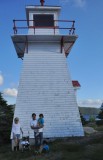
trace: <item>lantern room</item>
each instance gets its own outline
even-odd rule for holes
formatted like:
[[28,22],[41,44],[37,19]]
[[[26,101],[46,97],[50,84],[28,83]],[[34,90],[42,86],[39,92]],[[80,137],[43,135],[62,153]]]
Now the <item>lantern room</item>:
[[55,34],[59,34],[58,23],[59,14],[61,9],[61,7],[57,6],[59,7],[43,6],[44,7],[40,6],[26,6],[26,12],[27,20],[27,24],[29,29],[28,34],[48,34],[46,35],[54,34],[54,28],[55,30]]

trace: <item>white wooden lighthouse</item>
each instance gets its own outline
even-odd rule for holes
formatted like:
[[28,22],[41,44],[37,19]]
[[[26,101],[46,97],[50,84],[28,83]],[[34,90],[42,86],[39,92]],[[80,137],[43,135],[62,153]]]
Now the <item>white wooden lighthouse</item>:
[[[78,36],[75,34],[74,21],[69,21],[59,20],[59,15],[61,8],[60,6],[44,6],[44,0],[41,0],[41,6],[26,6],[26,14],[27,20],[14,20],[14,35],[12,36],[12,40],[14,44],[18,57],[23,59],[23,63],[22,68],[19,85],[14,117],[19,117],[23,130],[26,135],[29,130],[30,138],[33,138],[34,136],[33,132],[30,127],[30,121],[32,113],[36,113],[38,118],[39,113],[44,113],[45,124],[44,131],[44,137],[47,138],[65,137],[76,136],[83,136],[84,134],[83,128],[81,122],[78,108],[74,89],[72,83],[71,77],[68,68],[66,58],[70,52],[70,51]],[[27,22],[27,27],[18,27],[18,21],[22,23]],[[70,24],[71,26],[65,29],[65,23],[68,23],[68,27]],[[19,29],[23,29],[22,30],[22,34],[19,35]],[[61,23],[64,23],[63,27],[60,27]],[[23,34],[23,33],[24,29],[27,34]]]

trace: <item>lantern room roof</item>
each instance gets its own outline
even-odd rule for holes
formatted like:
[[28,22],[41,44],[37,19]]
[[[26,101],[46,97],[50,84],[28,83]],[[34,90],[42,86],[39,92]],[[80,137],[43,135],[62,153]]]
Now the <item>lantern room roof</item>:
[[27,5],[26,7],[26,11],[27,11],[31,10],[29,11],[40,10],[61,10],[61,6],[50,6],[44,5],[46,6],[33,5]]
[[26,5],[26,8],[30,8],[34,10],[34,8],[38,10],[38,8],[43,9],[43,8],[48,9],[46,8],[51,9],[61,9],[61,6],[50,6],[46,5],[42,6],[38,5]]

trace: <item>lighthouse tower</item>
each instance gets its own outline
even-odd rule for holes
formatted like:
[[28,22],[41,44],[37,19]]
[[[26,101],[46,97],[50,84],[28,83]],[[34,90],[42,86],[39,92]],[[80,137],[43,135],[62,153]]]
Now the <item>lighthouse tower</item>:
[[[44,138],[68,137],[73,136],[83,136],[84,133],[81,121],[77,104],[76,97],[68,67],[67,63],[66,58],[69,54],[71,49],[75,42],[78,36],[75,34],[75,30],[74,25],[75,21],[59,20],[59,15],[61,8],[60,6],[44,6],[44,0],[41,0],[41,6],[35,6],[31,5],[26,7],[26,14],[27,20],[14,20],[14,35],[12,35],[12,40],[14,44],[18,57],[19,58],[23,59],[23,63],[22,68],[18,90],[18,93],[15,110],[14,117],[19,117],[21,125],[25,134],[29,133],[31,139],[35,137],[30,127],[30,122],[32,113],[36,113],[38,118],[39,113],[43,113],[45,122],[44,131]],[[20,27],[18,26],[20,23],[24,25],[25,21],[27,24],[27,28],[26,26]],[[68,24],[69,28],[64,28],[65,24]]]

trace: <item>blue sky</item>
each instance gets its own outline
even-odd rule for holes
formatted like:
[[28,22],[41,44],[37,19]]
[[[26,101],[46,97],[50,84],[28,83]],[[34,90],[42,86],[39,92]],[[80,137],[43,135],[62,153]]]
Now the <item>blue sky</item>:
[[[60,19],[69,20],[76,20],[75,28],[76,26],[76,33],[79,37],[73,47],[70,54],[67,59],[69,69],[71,73],[72,80],[77,80],[80,82],[81,86],[80,90],[77,91],[77,101],[80,106],[99,107],[103,101],[103,62],[103,1],[101,0],[49,0],[45,0],[45,5],[57,5],[62,6],[61,14],[60,15]],[[26,5],[34,5],[40,4],[39,0],[8,0],[10,1],[5,0],[1,0],[0,3],[0,60],[0,92],[2,92],[5,98],[9,104],[14,104],[16,101],[17,92],[22,64],[22,60],[17,58],[16,52],[11,39],[11,35],[14,33],[12,29],[13,25],[12,19],[26,19],[25,8]]]

